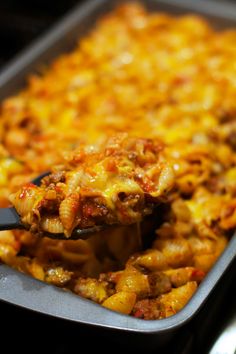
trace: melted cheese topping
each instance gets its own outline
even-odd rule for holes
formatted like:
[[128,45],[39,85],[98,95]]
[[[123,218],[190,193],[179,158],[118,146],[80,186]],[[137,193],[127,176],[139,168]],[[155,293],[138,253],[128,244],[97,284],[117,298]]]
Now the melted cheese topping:
[[[13,203],[33,232],[18,230],[0,232],[0,260],[43,281],[68,289],[111,309],[143,319],[159,319],[173,315],[184,306],[226,246],[236,226],[236,46],[236,29],[215,30],[201,17],[192,14],[173,16],[167,13],[149,12],[140,5],[133,3],[119,6],[96,23],[90,33],[81,39],[73,51],[60,56],[41,72],[32,74],[23,90],[2,102],[0,113],[0,207],[9,206],[9,195],[13,192]],[[101,222],[121,222],[125,224],[138,221],[153,210],[153,203],[164,203],[157,213],[140,224],[111,228],[88,239],[59,241],[35,237],[35,232],[65,232],[68,237],[76,226],[86,227]],[[26,184],[40,173],[50,170],[57,166],[38,189]],[[126,133],[127,143],[120,156],[122,141],[116,137]],[[104,150],[110,136],[115,136],[110,143],[106,154]],[[150,249],[142,250],[142,239]],[[118,155],[112,157],[112,151]]]

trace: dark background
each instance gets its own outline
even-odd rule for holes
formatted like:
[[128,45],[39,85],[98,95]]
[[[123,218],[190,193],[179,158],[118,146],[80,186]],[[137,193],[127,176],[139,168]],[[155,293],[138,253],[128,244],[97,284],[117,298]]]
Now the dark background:
[[[0,302],[0,319],[1,323],[0,338],[0,353],[4,351],[2,348],[7,346],[4,352],[44,353],[58,354],[71,353],[88,353],[93,351],[101,353],[137,353],[141,352],[147,354],[155,353],[188,354],[206,354],[215,337],[221,330],[225,322],[232,314],[235,309],[235,302],[234,298],[236,277],[230,280],[230,288],[219,286],[206,305],[203,313],[199,320],[189,325],[187,330],[176,340],[171,343],[169,349],[161,349],[143,350],[129,341],[126,337],[115,340],[110,333],[76,325],[56,319],[41,315],[7,304]],[[71,0],[0,0],[0,70],[23,48],[48,29],[77,3],[81,3],[85,1]],[[190,346],[184,344],[188,342]]]
[[35,38],[46,31],[55,22],[76,4],[84,2],[77,0],[0,0],[0,68],[19,51],[26,45],[28,44]]

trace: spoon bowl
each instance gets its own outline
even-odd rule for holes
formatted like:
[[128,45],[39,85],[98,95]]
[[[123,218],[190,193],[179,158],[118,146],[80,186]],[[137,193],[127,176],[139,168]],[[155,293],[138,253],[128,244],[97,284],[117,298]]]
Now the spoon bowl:
[[[7,208],[0,208],[0,231],[5,230],[22,229],[26,229],[26,227],[21,221],[20,215],[19,215],[14,207],[9,207]],[[77,228],[73,230],[72,234],[69,239],[74,239],[72,240],[81,239],[87,239],[93,234],[102,230],[108,227],[108,225],[97,225],[92,227],[88,228],[81,229]],[[43,237],[48,237],[53,239],[68,240],[68,238],[62,233],[55,233],[43,232],[39,235]],[[49,174],[49,172],[45,172],[34,179],[30,182],[38,186],[39,186],[42,179]]]

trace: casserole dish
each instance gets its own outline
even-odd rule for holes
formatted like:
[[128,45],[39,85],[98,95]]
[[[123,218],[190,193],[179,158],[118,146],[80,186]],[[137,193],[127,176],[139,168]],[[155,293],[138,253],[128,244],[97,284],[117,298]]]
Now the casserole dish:
[[[196,294],[185,308],[178,314],[166,320],[145,322],[111,312],[87,301],[53,287],[43,284],[18,273],[5,266],[1,266],[1,299],[25,307],[47,314],[81,323],[145,334],[155,334],[157,339],[158,333],[163,339],[172,336],[178,328],[192,318],[197,312],[232,261],[235,255],[235,236],[221,257],[199,288]],[[16,61],[9,66],[2,74],[0,78],[2,99],[21,87],[27,74],[38,68],[41,64],[51,60],[61,52],[71,48],[79,32],[82,36],[88,29],[91,23],[106,10],[110,9],[116,3],[109,1],[95,1],[87,3],[81,8],[76,9],[45,37],[40,40]],[[215,4],[211,11],[212,3],[204,2],[166,2],[146,1],[147,6],[174,13],[191,12],[195,11],[207,16],[217,27],[223,27],[234,23],[233,18],[235,12],[234,7],[224,5],[224,12],[219,4]]]

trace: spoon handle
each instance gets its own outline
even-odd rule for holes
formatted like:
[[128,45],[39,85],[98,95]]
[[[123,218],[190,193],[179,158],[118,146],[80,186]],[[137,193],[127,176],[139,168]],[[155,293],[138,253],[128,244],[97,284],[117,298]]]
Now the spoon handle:
[[0,208],[0,230],[7,230],[23,228],[23,226],[21,223],[20,218],[15,209],[11,207],[9,208]]

